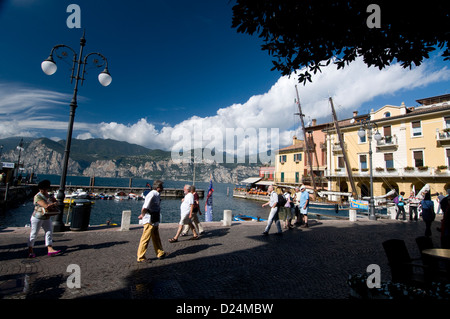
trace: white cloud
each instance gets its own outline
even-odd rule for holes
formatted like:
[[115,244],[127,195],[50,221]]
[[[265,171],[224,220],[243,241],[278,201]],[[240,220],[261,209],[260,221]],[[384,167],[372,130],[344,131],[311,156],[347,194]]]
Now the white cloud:
[[[436,82],[448,80],[450,76],[447,68],[434,71],[431,60],[411,70],[402,68],[399,64],[394,64],[381,71],[376,68],[368,68],[360,58],[342,70],[337,70],[335,65],[331,65],[322,69],[322,72],[313,76],[313,82],[306,85],[298,84],[296,75],[282,77],[264,94],[252,96],[249,100],[241,104],[235,104],[219,109],[216,115],[202,118],[197,116],[188,119],[172,127],[168,126],[159,131],[145,119],[140,119],[136,124],[126,125],[115,123],[100,123],[100,137],[107,138],[112,138],[142,145],[152,148],[161,148],[169,150],[175,145],[178,150],[187,141],[175,133],[190,134],[191,146],[196,147],[203,136],[203,146],[207,146],[211,143],[216,146],[221,143],[212,142],[210,136],[213,128],[216,135],[222,135],[223,144],[226,142],[226,128],[241,129],[279,128],[280,145],[290,144],[293,135],[299,133],[294,131],[293,113],[297,111],[294,101],[296,97],[295,87],[297,83],[303,112],[307,117],[331,121],[330,108],[327,99],[332,96],[336,104],[340,106],[340,110],[357,110],[361,104],[368,102],[379,96],[397,93],[403,90],[409,90]],[[247,136],[251,144],[255,146],[258,140],[251,136]],[[245,145],[241,143],[237,149],[243,150]]]
[[67,122],[55,121],[54,110],[59,105],[67,105],[67,101],[70,101],[70,95],[52,91],[25,87],[23,85],[4,83],[0,83],[0,138],[4,138],[14,136],[36,136],[38,130],[42,129],[53,128],[57,130],[67,129]]
[[[325,121],[331,121],[330,108],[327,100],[330,95],[341,110],[357,110],[362,104],[384,95],[394,94],[450,79],[450,73],[447,68],[435,70],[432,59],[411,70],[403,69],[399,64],[394,64],[381,71],[375,68],[367,68],[362,59],[358,59],[340,71],[333,65],[323,68],[322,72],[313,76],[313,82],[304,86],[298,83],[295,75],[282,77],[265,93],[253,96],[244,103],[239,103],[218,109],[215,115],[207,117],[194,116],[173,126],[165,126],[159,130],[144,117],[135,122],[127,124],[115,122],[94,124],[75,122],[74,130],[78,133],[77,138],[109,138],[154,148],[170,150],[174,147],[181,148],[190,142],[189,147],[226,147],[227,151],[231,151],[234,139],[227,141],[227,131],[241,129],[246,133],[235,147],[241,155],[251,144],[250,152],[263,150],[261,146],[266,140],[260,141],[259,147],[255,148],[258,144],[258,137],[262,137],[264,133],[279,132],[279,146],[290,144],[293,134],[300,136],[298,128],[292,126],[300,121],[294,115],[298,110],[294,102],[296,97],[295,84],[298,88],[303,112],[306,116],[305,120],[314,118]],[[64,94],[50,91],[22,88],[14,90],[0,84],[0,121],[7,117],[12,119],[14,126],[0,124],[0,137],[4,137],[16,135],[33,136],[37,130],[50,127],[57,130],[67,131],[67,121],[55,121],[48,108],[60,104],[66,104],[70,97]]]

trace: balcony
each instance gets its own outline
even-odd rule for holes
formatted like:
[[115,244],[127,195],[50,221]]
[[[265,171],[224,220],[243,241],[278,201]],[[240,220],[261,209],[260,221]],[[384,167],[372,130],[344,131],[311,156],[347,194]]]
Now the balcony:
[[[332,145],[332,150],[333,154],[338,154],[342,153],[342,149],[340,145],[340,143],[335,143],[333,144]],[[347,149],[347,145],[344,141],[344,147],[346,151]]]
[[[432,178],[444,177],[446,178],[450,177],[450,171],[447,166],[429,167],[425,166],[423,167],[414,167],[392,168],[387,168],[375,167],[372,172],[375,179],[377,177],[382,178],[386,178],[423,177],[434,177]],[[355,177],[359,177],[361,178],[370,176],[370,171],[367,169],[352,169],[352,175]],[[348,177],[347,172],[345,168],[340,168],[333,171],[329,177]]]
[[397,149],[398,147],[398,139],[396,135],[392,135],[394,136],[385,136],[379,141],[377,141],[376,149],[379,150]]
[[437,129],[436,132],[436,138],[438,146],[449,145],[450,145],[450,130],[448,127],[447,129],[441,130]]
[[[326,184],[328,181],[325,177],[317,176],[314,177],[314,182],[318,185]],[[307,175],[309,176],[302,176],[302,183],[308,185],[312,185],[312,181],[311,176]]]

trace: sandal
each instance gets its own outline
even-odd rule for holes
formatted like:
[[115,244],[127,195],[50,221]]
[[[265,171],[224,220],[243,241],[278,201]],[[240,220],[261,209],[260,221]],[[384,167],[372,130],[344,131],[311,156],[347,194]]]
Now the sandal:
[[178,242],[178,239],[172,238],[170,239],[169,240],[170,243]]
[[198,240],[199,238],[199,236],[194,236],[189,239],[190,240]]

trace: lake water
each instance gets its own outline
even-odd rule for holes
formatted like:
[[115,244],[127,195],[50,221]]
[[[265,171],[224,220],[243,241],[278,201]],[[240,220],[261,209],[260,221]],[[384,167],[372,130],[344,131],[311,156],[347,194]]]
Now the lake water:
[[[244,214],[267,219],[269,212],[269,207],[261,208],[262,202],[235,198],[232,196],[234,184],[213,183],[214,192],[213,195],[213,221],[219,221],[223,219],[223,211],[227,209],[232,210],[233,215]],[[127,210],[132,210],[131,224],[138,224],[138,217],[143,204],[143,200],[124,200],[120,201],[112,200],[95,200],[95,204],[92,207],[90,221],[90,225],[97,225],[104,224],[108,219],[113,223],[121,224],[122,211]],[[0,214],[0,227],[22,227],[30,223],[30,219],[33,209],[33,201],[29,201],[16,208]],[[167,223],[178,222],[180,217],[180,199],[168,199],[162,198],[161,207],[162,222]],[[106,186],[129,187],[129,178],[104,178],[96,177],[95,181],[95,185],[100,186]],[[89,185],[90,177],[67,176],[67,185]],[[185,181],[164,181],[165,188],[183,188],[185,184],[193,184]],[[147,182],[152,185],[153,180],[143,179],[133,179],[132,184],[133,187],[145,187]],[[38,176],[40,180],[49,179],[52,184],[58,185],[60,177],[57,175],[42,175]],[[206,192],[209,186],[209,182],[195,182],[196,189],[202,189]],[[200,203],[201,211],[204,211],[205,199],[200,199]],[[204,221],[204,215],[200,215],[200,221]],[[227,196],[227,189],[229,189],[229,196]],[[66,222],[66,216],[64,216],[64,222]]]

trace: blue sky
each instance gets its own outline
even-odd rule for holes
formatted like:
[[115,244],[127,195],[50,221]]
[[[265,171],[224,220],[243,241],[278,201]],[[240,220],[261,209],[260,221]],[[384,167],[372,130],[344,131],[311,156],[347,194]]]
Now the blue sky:
[[[89,69],[83,86],[79,87],[79,98],[73,137],[84,138],[96,137],[117,139],[154,148],[170,149],[177,141],[173,134],[178,127],[192,132],[200,122],[203,134],[209,135],[207,130],[212,127],[221,129],[230,128],[279,128],[281,145],[288,143],[298,130],[299,121],[295,117],[295,77],[281,77],[279,73],[270,70],[272,57],[260,50],[261,40],[256,37],[237,33],[231,26],[233,1],[225,0],[160,1],[40,0],[0,0],[0,127],[0,138],[12,136],[41,136],[65,139],[73,86],[70,82],[70,66],[57,59],[58,71],[50,77],[41,72],[40,65],[55,44],[66,44],[78,52],[82,29],[69,29],[66,24],[68,4],[75,3],[81,7],[81,27],[86,30],[86,44],[84,53],[99,52],[106,56],[113,81],[109,87],[101,87],[96,78],[101,69]],[[349,117],[354,109],[364,113],[372,108],[376,109],[386,104],[414,106],[416,99],[449,93],[450,83],[448,64],[435,54],[425,64],[412,70],[404,70],[396,64],[382,71],[367,68],[361,61],[357,61],[342,71],[337,71],[335,66],[328,67],[307,86],[298,85],[304,113],[310,118],[317,118],[319,123],[332,120],[326,98],[333,96],[340,118]]]

